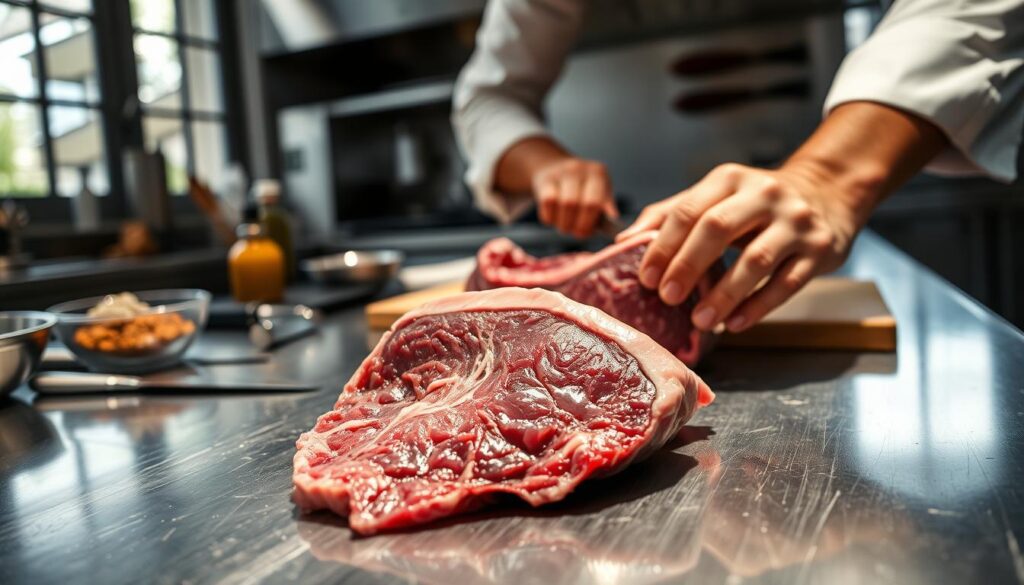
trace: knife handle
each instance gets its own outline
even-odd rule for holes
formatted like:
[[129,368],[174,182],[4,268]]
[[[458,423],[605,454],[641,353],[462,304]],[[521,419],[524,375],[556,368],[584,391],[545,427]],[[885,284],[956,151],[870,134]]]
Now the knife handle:
[[30,387],[40,394],[59,395],[113,391],[126,391],[139,390],[142,386],[142,381],[139,377],[88,373],[68,372],[64,373],[45,373],[36,375],[30,382]]

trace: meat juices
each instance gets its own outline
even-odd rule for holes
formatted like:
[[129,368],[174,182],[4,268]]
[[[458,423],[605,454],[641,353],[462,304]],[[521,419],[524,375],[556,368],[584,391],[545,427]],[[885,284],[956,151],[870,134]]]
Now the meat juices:
[[641,286],[638,275],[641,259],[656,232],[648,231],[607,247],[598,253],[573,253],[535,259],[507,238],[492,239],[480,249],[477,256],[477,268],[467,282],[466,290],[485,290],[510,286],[547,289],[559,292],[574,300],[596,307],[645,333],[673,353],[687,365],[694,366],[713,344],[714,335],[696,329],[691,323],[691,313],[702,295],[706,294],[723,271],[721,263],[717,264],[700,280],[694,293],[684,302],[675,307],[663,304],[656,291]]
[[560,500],[587,478],[612,474],[663,445],[699,407],[709,404],[714,396],[708,387],[676,358],[645,335],[597,310],[547,290],[506,289],[457,295],[414,310],[396,322],[354,374],[331,411],[320,417],[313,429],[299,437],[294,463],[294,500],[303,510],[329,509],[348,518],[352,529],[364,535],[423,523],[480,506],[493,494],[511,493],[535,506]]

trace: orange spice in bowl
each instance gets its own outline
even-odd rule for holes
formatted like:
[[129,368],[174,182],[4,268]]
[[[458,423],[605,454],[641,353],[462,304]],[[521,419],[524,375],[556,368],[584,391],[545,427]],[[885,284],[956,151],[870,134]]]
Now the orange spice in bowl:
[[95,351],[127,353],[140,353],[155,350],[183,336],[190,335],[196,330],[194,322],[174,313],[143,315],[129,319],[79,327],[74,333],[74,342],[85,349]]
[[74,333],[74,342],[83,349],[108,353],[131,354],[139,354],[161,349],[168,344],[182,337],[193,334],[197,328],[195,323],[177,313],[152,313],[149,305],[141,301],[131,293],[106,296],[99,304],[88,311],[88,316],[102,318],[109,316],[110,320],[78,327]]

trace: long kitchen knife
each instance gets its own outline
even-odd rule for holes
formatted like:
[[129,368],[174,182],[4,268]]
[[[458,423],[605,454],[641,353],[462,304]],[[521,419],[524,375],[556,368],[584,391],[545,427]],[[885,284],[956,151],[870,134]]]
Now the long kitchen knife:
[[624,230],[626,226],[620,218],[614,218],[604,214],[602,214],[599,218],[598,222],[595,228],[595,232],[606,237],[613,239],[622,231]]
[[303,383],[275,382],[234,382],[212,381],[189,378],[174,380],[149,380],[135,376],[131,376],[73,372],[51,372],[36,375],[30,382],[30,387],[40,394],[53,395],[85,394],[90,393],[135,393],[150,390],[201,392],[305,392],[318,390],[316,386]]

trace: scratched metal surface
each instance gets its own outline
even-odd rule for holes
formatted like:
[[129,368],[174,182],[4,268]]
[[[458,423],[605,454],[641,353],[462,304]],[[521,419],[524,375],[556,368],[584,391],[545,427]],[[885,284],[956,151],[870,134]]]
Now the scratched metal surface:
[[578,583],[1010,583],[1024,581],[1024,506],[1022,440],[1024,417],[1024,340],[1020,334],[870,236],[860,242],[847,271],[878,280],[901,325],[897,354],[720,351],[700,371],[718,392],[718,402],[698,415],[675,444],[617,477],[591,483],[560,504],[536,511],[515,503],[407,533],[355,539],[340,520],[326,514],[299,516],[288,499],[294,438],[330,406],[339,386],[366,354],[366,332],[358,309],[335,316],[321,335],[282,348],[272,365],[208,368],[201,375],[326,381],[328,389],[303,396],[149,397],[142,399],[14,402],[0,410],[0,583],[201,583],[300,582],[481,584]]

